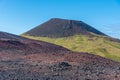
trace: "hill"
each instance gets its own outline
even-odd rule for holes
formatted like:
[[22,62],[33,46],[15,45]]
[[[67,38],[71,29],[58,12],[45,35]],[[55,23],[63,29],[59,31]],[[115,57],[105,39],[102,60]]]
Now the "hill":
[[71,20],[62,19],[56,18],[54,18],[40,25],[25,33],[26,34],[33,36],[37,36],[48,37],[64,37],[71,36],[79,34],[86,35],[90,35],[91,32],[95,34],[104,35],[103,33],[97,30],[85,23],[81,21]]
[[2,52],[15,53],[26,54],[41,53],[53,53],[65,51],[70,51],[66,49],[61,47],[62,46],[56,46],[52,44],[41,41],[37,42],[39,41],[31,40],[26,38],[11,34],[3,32],[0,32],[0,51]]
[[19,41],[23,40],[22,41],[27,38],[23,38],[23,37],[12,34],[5,32],[0,31],[0,39],[6,39],[17,40],[21,40]]
[[97,30],[85,23],[81,21],[72,20],[68,20],[62,19],[54,18],[40,25],[25,33],[21,35],[21,36],[37,40],[45,41],[47,42],[56,44],[64,47],[69,49],[73,51],[82,52],[90,52],[88,53],[99,55],[103,57],[117,61],[120,61],[120,40],[110,37],[103,33]]
[[[100,79],[101,80],[108,80],[119,79],[120,77],[120,63],[107,59],[103,58],[99,56],[87,53],[79,52],[74,52],[60,46],[45,42],[28,39],[11,34],[7,33],[7,35],[1,35],[5,33],[1,32],[0,33],[0,42],[0,79],[3,80],[71,80],[69,79],[76,80],[96,80]],[[8,35],[12,35],[10,36],[8,38]],[[15,39],[19,37],[19,39]]]

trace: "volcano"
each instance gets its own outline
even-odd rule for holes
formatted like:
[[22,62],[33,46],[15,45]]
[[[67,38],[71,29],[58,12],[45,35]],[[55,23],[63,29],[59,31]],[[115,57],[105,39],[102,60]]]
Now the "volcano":
[[91,26],[82,21],[74,20],[70,20],[57,18],[53,18],[48,21],[28,31],[22,34],[21,36],[33,39],[47,42],[62,46],[70,50],[80,52],[88,52],[92,54],[98,55],[103,57],[117,61],[120,61],[120,40],[118,39],[113,38],[107,35]]
[[71,80],[69,79],[76,80],[99,80],[97,79],[103,80],[107,80],[120,79],[120,63],[107,59],[103,58],[99,56],[83,52],[74,52],[63,47],[49,43],[41,41],[33,40],[25,38],[15,35],[3,32],[0,32],[0,79],[3,80]]
[[25,33],[26,34],[32,36],[36,36],[51,37],[64,37],[76,35],[80,34],[85,35],[91,35],[91,33],[102,35],[106,35],[105,34],[99,31],[87,24],[81,21],[73,20],[62,19],[56,18],[52,18],[54,19],[51,19],[48,21],[40,25]]

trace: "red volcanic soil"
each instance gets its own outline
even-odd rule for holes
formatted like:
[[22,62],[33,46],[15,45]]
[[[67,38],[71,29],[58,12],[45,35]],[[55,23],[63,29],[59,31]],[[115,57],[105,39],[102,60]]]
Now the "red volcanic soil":
[[18,52],[17,54],[25,54],[23,55],[28,54],[33,54],[40,53],[38,54],[42,53],[46,53],[44,54],[51,53],[55,53],[59,52],[59,53],[63,51],[70,51],[60,46],[57,46],[49,43],[43,42],[41,40],[41,42],[29,40],[20,41],[16,40],[0,40],[0,48],[2,52],[6,52],[6,51],[15,53]]
[[73,52],[67,49],[60,46],[40,41],[31,40],[20,37],[15,35],[9,34],[9,36],[11,35],[12,37],[7,38],[7,35],[3,36],[0,36],[0,80],[119,80],[120,78],[120,63],[107,59],[94,55],[87,53],[82,53],[84,52],[79,53],[77,52]]

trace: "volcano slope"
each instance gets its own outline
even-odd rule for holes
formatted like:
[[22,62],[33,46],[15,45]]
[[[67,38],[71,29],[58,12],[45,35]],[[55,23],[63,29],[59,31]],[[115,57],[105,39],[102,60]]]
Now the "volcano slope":
[[120,40],[112,38],[97,30],[85,23],[81,21],[71,20],[62,19],[56,18],[54,18],[40,25],[25,33],[21,35],[21,36],[37,40],[45,41],[47,42],[56,44],[64,47],[69,49],[73,51],[82,52],[90,52],[88,53],[99,55],[103,57],[117,61],[120,61]]
[[67,49],[60,46],[51,44],[46,42],[41,41],[37,41],[28,39],[11,34],[2,32],[0,32],[0,80],[119,80],[120,78],[120,63],[107,59],[103,58],[99,56],[87,53],[79,52],[73,52]]

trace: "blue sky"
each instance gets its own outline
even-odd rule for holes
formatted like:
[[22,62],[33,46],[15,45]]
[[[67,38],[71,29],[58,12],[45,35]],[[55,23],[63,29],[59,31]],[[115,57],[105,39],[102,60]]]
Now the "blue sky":
[[0,31],[3,31],[15,34],[20,34],[27,31],[44,22],[50,19],[51,18],[61,18],[70,19],[79,20],[83,21],[101,31],[111,36],[118,38],[120,38],[120,0],[0,0]]

